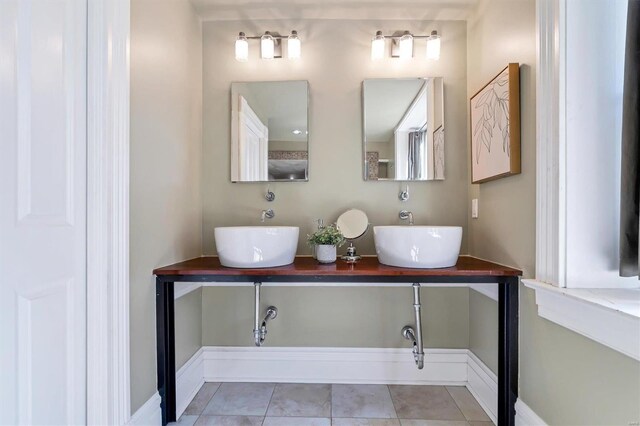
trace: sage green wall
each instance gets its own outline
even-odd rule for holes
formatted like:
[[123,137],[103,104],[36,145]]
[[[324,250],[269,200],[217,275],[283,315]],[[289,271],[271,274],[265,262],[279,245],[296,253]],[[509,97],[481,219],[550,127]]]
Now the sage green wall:
[[[131,0],[130,137],[130,348],[131,374],[131,408],[133,413],[156,392],[155,285],[152,270],[157,267],[201,254],[202,228],[201,168],[202,122],[202,49],[201,26],[188,0]],[[177,351],[183,356],[186,349],[201,343],[197,331],[185,336],[180,336]],[[178,302],[177,321],[182,322],[182,309],[187,303]],[[190,297],[192,307],[201,308],[200,300],[193,304],[194,295]]]
[[[177,372],[202,346],[202,289],[198,289],[181,297],[175,301],[175,363]],[[177,286],[181,285],[180,282]]]
[[[400,330],[404,325],[413,324],[413,294],[410,284],[403,289],[378,287],[325,287],[321,288],[303,287],[271,287],[265,283],[262,290],[262,303],[264,308],[272,304],[279,308],[278,316],[269,327],[268,346],[355,347],[394,348],[407,346],[407,342],[401,335]],[[228,346],[253,346],[253,287],[210,287],[203,290],[203,345]],[[426,348],[468,348],[468,288],[427,288],[422,290],[424,338]]]
[[[473,255],[522,268],[526,278],[535,275],[535,63],[535,0],[491,0],[481,1],[468,24],[468,83],[470,96],[509,62],[518,62],[527,65],[521,69],[522,175],[472,186],[469,198],[479,198],[480,218],[469,222],[469,252]],[[550,425],[627,425],[640,420],[640,363],[585,337],[539,317],[533,291],[520,285],[520,398],[537,414]],[[471,290],[469,299],[470,315],[470,348],[495,372],[497,368],[497,306],[495,302]]]
[[[230,225],[258,225],[262,209],[274,208],[276,216],[269,224],[300,226],[299,254],[311,253],[303,238],[313,230],[317,217],[328,223],[335,221],[340,213],[351,207],[364,209],[373,225],[399,223],[398,212],[405,208],[413,211],[417,224],[467,226],[467,170],[466,127],[454,123],[466,123],[466,25],[464,21],[403,21],[283,20],[273,21],[216,21],[204,23],[204,106],[203,187],[204,191],[203,242],[204,254],[215,254],[214,227]],[[404,204],[397,199],[401,184],[394,182],[367,182],[363,180],[361,94],[362,80],[369,78],[444,76],[446,121],[452,124],[446,128],[446,180],[441,182],[420,182],[411,184],[411,199]],[[264,199],[267,183],[230,183],[230,86],[233,81],[309,80],[310,97],[309,156],[310,161],[309,182],[289,183],[280,182],[269,184],[276,195],[275,203],[267,203]],[[424,41],[416,49],[416,57],[409,63],[390,58],[379,62],[370,60],[370,40],[378,28],[390,33],[400,28],[423,34],[437,28],[443,35],[442,56],[438,62],[425,60]],[[248,62],[234,61],[234,42],[224,42],[241,31],[251,35],[268,29],[284,33],[294,28],[298,31],[303,42],[302,60],[259,60],[259,43],[250,42],[250,58]],[[372,231],[357,243],[361,254],[374,254]]]
[[535,0],[482,0],[468,21],[467,38],[468,47],[467,62],[468,99],[511,62],[521,63],[520,77],[521,97],[521,142],[522,174],[516,175],[477,185],[471,185],[470,198],[479,198],[479,219],[469,219],[469,253],[485,259],[499,260],[502,264],[517,266],[525,271],[524,277],[534,276],[535,260],[536,120],[535,96],[536,92],[536,53]]
[[497,374],[498,368],[498,360],[497,353],[499,342],[497,329],[498,319],[498,311],[496,302],[492,299],[480,293],[470,289],[469,292],[469,347],[493,372]]
[[[268,223],[276,225],[295,225],[301,227],[298,254],[310,254],[304,237],[313,230],[317,217],[333,223],[341,212],[353,207],[363,209],[374,225],[399,223],[398,212],[403,209],[412,210],[418,224],[467,226],[467,165],[466,126],[455,123],[466,123],[466,25],[464,21],[403,21],[283,20],[273,21],[224,21],[204,23],[204,181],[203,245],[205,254],[215,254],[214,227],[229,225],[258,225],[262,209],[274,208],[276,217]],[[411,198],[406,204],[397,200],[402,184],[393,182],[367,182],[363,181],[361,87],[363,79],[374,78],[444,76],[446,128],[446,181],[411,183]],[[267,184],[232,184],[229,179],[230,83],[236,81],[265,81],[270,80],[308,80],[310,88],[309,183],[273,183],[269,185],[276,195],[276,202],[268,203],[263,199]],[[399,292],[387,289],[301,289],[265,288],[264,297],[279,307],[280,314],[269,331],[269,344],[283,346],[309,345],[318,346],[407,347],[398,330],[411,320],[411,291]],[[203,344],[208,345],[252,345],[252,292],[246,288],[209,288],[203,290]],[[468,340],[468,311],[468,290],[428,290],[440,304],[427,311],[429,332],[427,343],[442,347],[466,347]],[[403,28],[422,35],[436,28],[443,36],[441,61],[426,61],[424,41],[416,46],[416,57],[409,63],[391,59],[375,62],[370,60],[370,39],[379,29],[387,33]],[[233,42],[223,42],[239,32],[260,33],[267,29],[283,33],[295,28],[303,41],[302,59],[298,61],[282,60],[265,61],[258,59],[259,45],[253,41],[250,45],[250,60],[244,64],[233,60]],[[357,243],[360,254],[374,254],[372,231]],[[441,333],[433,324],[441,324],[448,313],[456,313],[456,319],[447,322]],[[331,315],[323,315],[318,306],[330,307]],[[467,251],[465,239],[462,252]]]
[[[535,41],[535,0],[492,0],[480,2],[467,22],[467,50],[468,99],[472,96],[510,62],[521,63],[520,75],[522,174],[470,186],[469,198],[479,198],[479,219],[469,219],[469,254],[524,269],[524,277],[533,277],[535,264],[535,152],[536,148],[535,83],[536,46]],[[470,291],[470,348],[492,371],[497,372],[498,331],[497,326],[497,304],[483,295]]]

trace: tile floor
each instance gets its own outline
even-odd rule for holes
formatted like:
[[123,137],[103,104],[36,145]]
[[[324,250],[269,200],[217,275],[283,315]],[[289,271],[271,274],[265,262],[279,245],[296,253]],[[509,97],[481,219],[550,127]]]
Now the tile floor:
[[177,423],[172,424],[182,426],[204,425],[239,426],[245,425],[280,426],[475,426],[492,426],[491,420],[465,387],[384,385],[312,384],[232,383],[205,383]]

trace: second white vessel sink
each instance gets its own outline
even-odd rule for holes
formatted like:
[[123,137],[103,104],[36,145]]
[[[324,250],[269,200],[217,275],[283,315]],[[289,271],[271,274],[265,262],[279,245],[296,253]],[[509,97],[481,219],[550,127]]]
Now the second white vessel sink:
[[281,266],[293,263],[298,245],[299,228],[286,226],[239,226],[237,227],[218,227],[214,229],[216,246],[220,261],[223,266],[238,268],[261,268]]
[[462,227],[454,226],[374,226],[374,238],[377,255],[380,263],[391,266],[410,268],[442,268],[454,266],[457,262],[460,250],[462,235]]

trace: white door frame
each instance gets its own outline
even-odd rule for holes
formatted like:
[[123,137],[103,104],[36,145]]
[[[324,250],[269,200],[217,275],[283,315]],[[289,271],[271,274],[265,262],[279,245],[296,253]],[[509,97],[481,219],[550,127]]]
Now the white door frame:
[[129,106],[130,102],[129,77],[130,0],[88,0],[87,83],[87,192],[87,424],[123,425],[130,419],[129,326]]

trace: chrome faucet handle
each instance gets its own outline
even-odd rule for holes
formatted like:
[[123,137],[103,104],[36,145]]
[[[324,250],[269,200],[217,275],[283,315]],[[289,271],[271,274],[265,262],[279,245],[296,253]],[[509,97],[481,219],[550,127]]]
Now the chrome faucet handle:
[[261,221],[261,222],[265,222],[265,219],[272,219],[275,215],[275,211],[274,213],[273,209],[268,209],[266,210],[262,210]]
[[400,192],[398,196],[399,200],[405,202],[403,201],[407,201],[409,198],[409,187],[407,183],[405,190]]
[[276,197],[274,192],[271,191],[269,187],[267,189],[267,193],[266,191],[265,196],[266,201],[271,202],[273,202],[274,201]]

